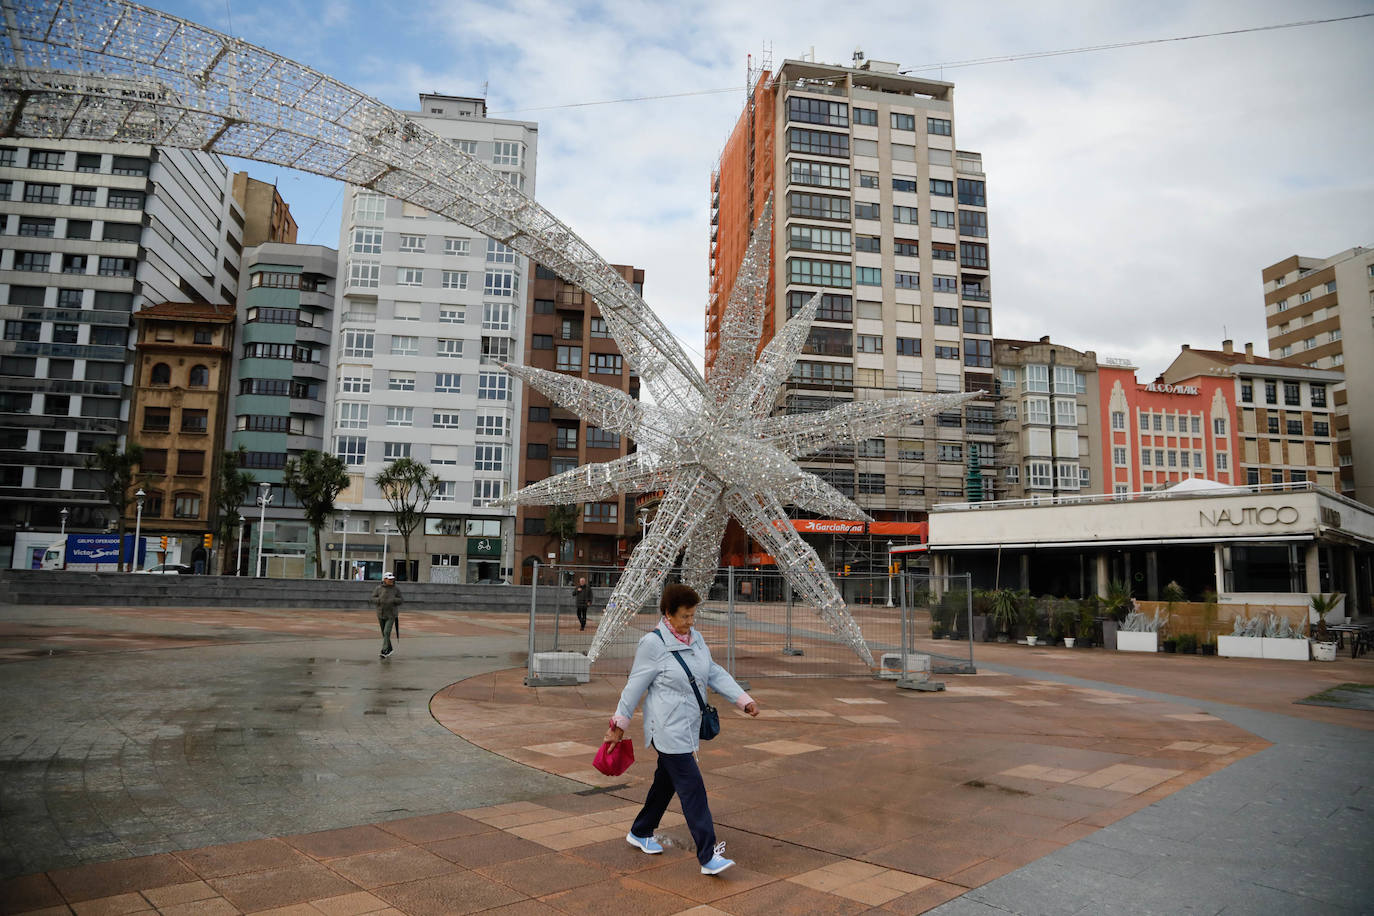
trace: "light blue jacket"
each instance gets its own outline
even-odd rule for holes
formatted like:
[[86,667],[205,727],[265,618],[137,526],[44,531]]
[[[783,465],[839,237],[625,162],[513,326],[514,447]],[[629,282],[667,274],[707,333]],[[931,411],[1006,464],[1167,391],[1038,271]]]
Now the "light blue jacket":
[[681,643],[665,622],[661,619],[658,626],[640,639],[627,683],[621,695],[613,721],[622,728],[627,726],[640,702],[644,699],[645,745],[670,754],[693,753],[698,749],[701,712],[686,674],[670,653],[679,653],[690,669],[705,702],[710,703],[707,687],[716,691],[732,703],[748,699],[743,689],[726,670],[714,662],[703,638],[693,627],[689,646]]

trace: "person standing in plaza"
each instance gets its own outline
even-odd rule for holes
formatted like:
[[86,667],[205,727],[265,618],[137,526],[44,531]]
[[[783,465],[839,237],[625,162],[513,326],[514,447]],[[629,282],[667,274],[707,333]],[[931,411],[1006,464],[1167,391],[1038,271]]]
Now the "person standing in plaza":
[[645,744],[658,752],[657,767],[649,793],[625,840],[648,855],[664,851],[653,836],[674,793],[678,795],[703,874],[716,875],[736,863],[724,857],[724,842],[717,844],[705,786],[695,755],[699,745],[703,712],[697,698],[697,683],[717,691],[753,718],[758,715],[758,706],[728,672],[713,661],[703,637],[692,626],[700,597],[691,587],[673,583],[664,589],[660,603],[662,618],[656,627],[640,639],[630,674],[604,740],[615,745],[622,740],[636,708],[644,701]]
[[578,579],[578,584],[573,591],[576,604],[576,613],[579,624],[579,630],[584,632],[587,623],[591,589],[584,577]]
[[399,625],[398,610],[404,599],[396,586],[394,573],[388,572],[383,575],[382,584],[374,589],[371,600],[376,610],[382,637],[382,645],[379,657],[384,660],[394,653],[391,637],[394,630],[399,638]]

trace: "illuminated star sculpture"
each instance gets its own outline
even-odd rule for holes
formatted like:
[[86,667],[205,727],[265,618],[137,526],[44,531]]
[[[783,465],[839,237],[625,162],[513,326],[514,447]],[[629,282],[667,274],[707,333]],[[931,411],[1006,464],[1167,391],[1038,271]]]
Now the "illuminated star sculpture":
[[[683,552],[683,582],[704,595],[716,576],[723,530],[731,516],[772,555],[797,594],[871,667],[873,660],[862,634],[816,553],[788,522],[785,505],[839,518],[872,520],[856,503],[796,463],[798,459],[829,448],[860,442],[968,400],[967,394],[916,394],[848,404],[813,414],[770,416],[778,390],[786,382],[808,338],[820,294],[816,294],[760,352],[770,256],[772,221],[770,200],[759,219],[722,320],[719,349],[709,380],[683,386],[669,406],[640,403],[620,390],[572,376],[526,366],[506,365],[509,372],[594,426],[633,438],[640,450],[616,461],[579,467],[511,493],[502,503],[548,505],[604,500],[621,494],[663,490],[654,525],[633,551],[599,623],[587,657],[594,662],[645,603],[658,592],[679,554]],[[676,342],[665,337],[655,343],[676,350]]]
[[660,584],[682,550],[688,583],[704,592],[714,577],[723,529],[732,515],[773,555],[795,589],[866,662],[873,663],[867,645],[815,553],[788,524],[783,505],[849,518],[869,518],[855,503],[797,465],[795,459],[880,434],[967,399],[965,395],[908,395],[796,416],[770,416],[776,398],[807,338],[816,307],[815,297],[761,350],[771,224],[766,214],[759,224],[729,301],[711,379],[705,380],[656,315],[621,276],[568,227],[491,167],[392,108],[302,64],[184,19],[121,0],[0,0],[7,33],[0,45],[0,136],[122,142],[197,150],[282,165],[388,194],[465,225],[535,260],[594,297],[624,357],[639,375],[654,405],[637,402],[618,390],[553,373],[510,365],[507,369],[596,425],[635,438],[640,451],[616,462],[582,467],[510,495],[509,504],[595,501],[617,493],[664,490],[653,532],[639,543],[608,605],[589,654],[593,661]]

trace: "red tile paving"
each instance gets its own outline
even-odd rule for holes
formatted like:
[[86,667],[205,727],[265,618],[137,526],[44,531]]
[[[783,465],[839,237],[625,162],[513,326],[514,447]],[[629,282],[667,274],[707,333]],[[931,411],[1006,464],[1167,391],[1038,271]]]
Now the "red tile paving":
[[[1038,859],[1268,745],[1254,736],[1195,707],[1042,680],[995,675],[944,677],[950,689],[938,694],[900,692],[889,684],[835,680],[756,680],[751,691],[769,715],[753,721],[727,712],[723,736],[700,753],[720,837],[740,864],[718,878],[700,876],[680,815],[664,820],[670,847],[662,856],[643,856],[622,840],[652,772],[652,750],[625,776],[609,779],[591,769],[590,759],[621,684],[604,678],[577,688],[526,689],[519,669],[464,680],[436,693],[430,711],[456,735],[494,752],[605,790],[67,869],[11,880],[0,887],[0,913],[270,913],[276,916],[361,916],[365,914],[723,913],[732,914],[919,913]],[[1123,658],[1107,653],[990,645],[979,649],[981,659],[1366,728],[1374,723],[1357,711],[1291,706],[1293,700],[1340,682],[1368,680],[1369,661],[1278,667],[1272,662],[1167,656]],[[370,619],[326,611],[288,616],[227,610],[119,609],[115,618],[172,619],[314,636],[372,636]],[[496,615],[418,615],[413,630],[451,635],[507,633],[516,621]],[[89,652],[169,645],[140,634],[82,632],[68,644]],[[61,633],[0,633],[0,640],[39,644]]]

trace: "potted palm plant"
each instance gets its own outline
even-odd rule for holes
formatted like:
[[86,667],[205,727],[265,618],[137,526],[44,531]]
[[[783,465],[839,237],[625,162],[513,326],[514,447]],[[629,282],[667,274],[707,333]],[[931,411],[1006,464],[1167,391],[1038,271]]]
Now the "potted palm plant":
[[1020,613],[1020,602],[1018,594],[1010,588],[1005,588],[994,591],[990,603],[991,617],[997,633],[997,642],[1009,642],[1011,631],[1019,619]]
[[1335,661],[1337,642],[1328,632],[1326,616],[1339,608],[1343,597],[1342,593],[1333,593],[1329,595],[1315,594],[1310,597],[1312,614],[1309,618],[1309,637],[1312,647],[1312,659],[1319,661]]

